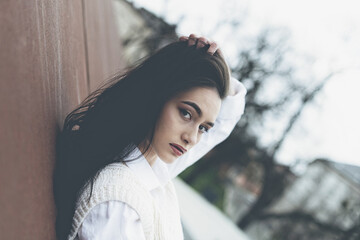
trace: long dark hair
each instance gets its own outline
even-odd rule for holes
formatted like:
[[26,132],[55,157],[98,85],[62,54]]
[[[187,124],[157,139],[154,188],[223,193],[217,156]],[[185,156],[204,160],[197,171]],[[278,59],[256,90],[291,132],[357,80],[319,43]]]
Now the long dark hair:
[[[198,49],[194,46],[188,47],[186,42],[174,42],[161,49],[124,74],[120,74],[112,78],[108,83],[91,94],[74,110],[66,117],[62,131],[59,136],[57,143],[57,157],[54,175],[54,193],[57,210],[56,229],[58,239],[65,239],[69,233],[78,195],[85,184],[90,182],[92,185],[97,173],[107,165],[111,163],[123,161],[135,147],[146,139],[151,143],[155,124],[164,105],[167,101],[178,93],[199,86],[216,88],[221,99],[227,95],[229,84],[229,77],[228,68],[223,58],[216,52],[212,55],[207,53],[208,46]],[[145,151],[149,148],[147,144]]]

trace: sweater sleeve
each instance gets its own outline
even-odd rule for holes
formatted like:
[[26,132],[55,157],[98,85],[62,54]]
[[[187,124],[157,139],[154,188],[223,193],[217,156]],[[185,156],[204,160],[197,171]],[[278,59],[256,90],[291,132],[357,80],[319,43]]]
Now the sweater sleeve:
[[144,234],[139,216],[136,211],[124,202],[116,201],[109,201],[96,205],[89,213],[84,220],[78,232],[79,240],[111,240],[115,239],[124,240],[133,240],[131,239],[145,240],[145,236]]
[[236,79],[231,77],[231,83],[235,89],[235,94],[231,96],[227,96],[222,102],[219,114],[216,120],[213,128],[207,133],[203,135],[199,143],[196,145],[189,151],[182,156],[177,159],[174,163],[168,164],[169,174],[170,172],[171,177],[175,177],[185,169],[191,165],[202,157],[214,147],[218,144],[225,140],[230,134],[241,117],[244,111],[245,103],[245,96],[247,92],[243,84]]

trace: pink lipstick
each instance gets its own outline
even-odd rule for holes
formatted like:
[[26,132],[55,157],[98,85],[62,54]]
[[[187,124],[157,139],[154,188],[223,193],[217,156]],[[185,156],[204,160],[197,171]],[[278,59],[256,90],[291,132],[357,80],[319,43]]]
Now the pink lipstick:
[[170,146],[175,154],[178,156],[180,156],[184,153],[186,152],[186,148],[185,150],[182,146],[176,144],[170,143]]

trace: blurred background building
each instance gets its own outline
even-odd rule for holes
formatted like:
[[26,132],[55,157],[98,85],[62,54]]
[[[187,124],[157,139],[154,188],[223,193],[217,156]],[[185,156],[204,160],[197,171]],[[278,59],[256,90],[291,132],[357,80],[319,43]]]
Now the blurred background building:
[[[270,206],[266,208],[261,216],[248,227],[246,232],[250,235],[251,239],[300,239],[343,239],[347,238],[342,238],[342,234],[349,236],[354,232],[359,231],[360,205],[360,168],[351,165],[333,162],[326,160],[318,159],[311,163],[306,172],[302,175],[298,177],[289,172],[288,180],[282,195],[277,198]],[[235,222],[244,215],[254,201],[258,193],[257,188],[252,185],[257,182],[251,179],[252,174],[248,178],[249,170],[248,168],[237,174],[228,174],[232,181],[227,187],[226,196],[226,204],[225,209],[227,213]]]

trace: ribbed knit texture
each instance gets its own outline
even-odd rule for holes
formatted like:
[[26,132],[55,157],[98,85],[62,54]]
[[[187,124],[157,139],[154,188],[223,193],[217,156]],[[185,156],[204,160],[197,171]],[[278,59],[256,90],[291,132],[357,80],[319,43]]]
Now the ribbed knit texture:
[[175,190],[171,180],[164,186],[166,199],[163,206],[158,207],[150,193],[131,170],[123,164],[113,164],[104,168],[97,177],[94,183],[93,190],[90,201],[88,201],[91,189],[90,183],[85,187],[78,200],[73,220],[72,227],[68,240],[72,240],[77,239],[77,233],[82,223],[92,208],[101,203],[112,200],[124,202],[134,209],[138,214],[140,218],[145,235],[147,240],[154,240],[183,239],[183,236],[178,207],[178,203]]

